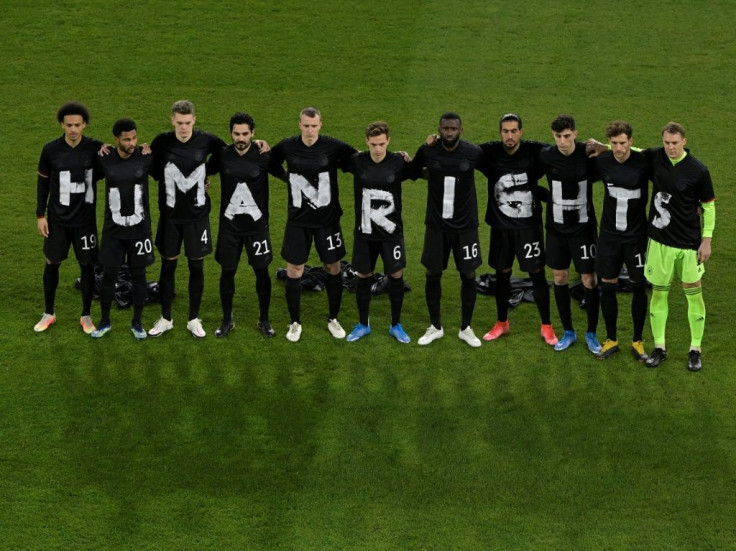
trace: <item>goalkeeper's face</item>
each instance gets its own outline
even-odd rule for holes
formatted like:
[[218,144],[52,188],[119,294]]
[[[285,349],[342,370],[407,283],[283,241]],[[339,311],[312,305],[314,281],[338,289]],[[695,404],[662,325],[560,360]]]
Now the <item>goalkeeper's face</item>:
[[373,136],[366,138],[366,143],[370,152],[371,157],[374,162],[380,162],[385,158],[388,146],[390,142],[390,138],[384,134]]

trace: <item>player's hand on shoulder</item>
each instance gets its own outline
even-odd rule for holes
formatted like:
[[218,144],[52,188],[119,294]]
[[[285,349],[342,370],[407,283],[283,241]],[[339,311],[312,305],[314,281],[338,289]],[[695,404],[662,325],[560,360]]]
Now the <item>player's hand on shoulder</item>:
[[143,143],[141,147],[141,153],[144,155],[150,155],[152,152],[152,150],[149,144],[147,143]]
[[427,146],[433,146],[437,144],[439,140],[440,136],[437,134],[430,134],[427,138],[425,142]]
[[104,143],[100,148],[98,152],[98,156],[106,156],[110,154],[111,153],[112,145],[110,144]]
[[608,147],[604,144],[592,138],[585,141],[586,150],[586,154],[590,157],[596,157],[600,154],[608,150]]
[[261,140],[255,140],[255,142],[258,148],[260,154],[268,153],[271,150],[270,146],[267,141]]
[[400,151],[396,152],[400,155],[401,155],[405,162],[409,163],[412,161],[412,157],[405,151]]

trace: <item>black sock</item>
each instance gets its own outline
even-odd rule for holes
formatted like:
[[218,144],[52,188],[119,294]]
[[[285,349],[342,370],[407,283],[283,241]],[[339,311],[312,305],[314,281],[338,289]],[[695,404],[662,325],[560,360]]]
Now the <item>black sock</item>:
[[356,288],[356,300],[360,324],[367,326],[369,325],[369,314],[371,298],[371,279],[367,277],[365,278],[359,277]]
[[132,288],[133,318],[132,318],[131,326],[142,325],[142,314],[148,290],[146,279],[146,273],[145,268],[135,268],[131,270]]
[[337,319],[340,311],[343,290],[342,283],[341,273],[333,275],[328,273],[326,279],[326,288],[328,299],[328,308],[329,310],[328,319]]
[[199,314],[204,287],[204,280],[203,259],[194,260],[188,259],[189,275],[189,321],[199,317]]
[[585,288],[585,306],[587,318],[587,332],[592,333],[596,333],[598,324],[600,305],[600,293],[597,285],[591,289]]
[[285,287],[285,293],[287,305],[291,320],[292,323],[301,323],[300,314],[300,306],[302,290],[301,283],[301,278],[292,278],[287,276]]
[[495,275],[496,279],[496,286],[495,284],[496,293],[495,298],[497,310],[497,321],[507,321],[508,317],[509,303],[511,287],[510,281],[511,277],[511,271],[506,272],[496,271]]
[[50,264],[46,263],[43,274],[43,283],[45,307],[45,313],[53,315],[55,310],[55,296],[58,285],[60,264]]
[[537,306],[540,317],[541,323],[545,325],[551,324],[550,305],[550,297],[549,288],[544,271],[542,270],[538,272],[529,274],[532,280],[534,300]]
[[641,341],[643,338],[643,333],[647,311],[647,298],[646,289],[642,281],[634,284],[634,287],[631,306],[631,311],[633,323],[633,341]]
[[256,277],[256,291],[259,303],[259,321],[269,321],[269,316],[270,304],[272,289],[272,281],[266,268],[253,269]]
[[441,294],[442,296],[441,280],[442,274],[427,274],[425,282],[425,296],[431,324],[438,329],[442,328],[441,317]]
[[471,325],[477,293],[476,283],[474,274],[467,275],[465,274],[461,274],[461,330]]
[[170,321],[172,320],[172,307],[174,294],[175,280],[175,275],[178,259],[162,259],[159,283],[162,317]]
[[222,268],[219,285],[219,289],[224,322],[229,322],[233,320],[232,315],[235,286],[235,280],[236,268]]
[[568,284],[561,285],[555,284],[554,287],[554,292],[558,313],[564,330],[569,331],[573,330],[571,310],[571,298]]
[[[600,299],[600,308],[602,313],[606,328],[607,339],[617,341],[617,321],[618,317],[617,284],[606,282],[601,282],[600,285],[601,294]],[[587,299],[586,301],[586,309],[587,307]]]
[[404,297],[404,280],[403,275],[395,279],[389,275],[389,297],[391,309],[391,325],[396,325],[400,323],[401,314]]
[[91,312],[91,305],[93,298],[95,280],[94,271],[94,266],[91,264],[80,264],[80,268],[81,272],[80,277],[80,285],[82,297],[82,316],[89,316]]
[[100,325],[110,324],[110,315],[111,305],[114,298],[115,284],[119,270],[118,268],[104,268],[100,296],[101,316]]

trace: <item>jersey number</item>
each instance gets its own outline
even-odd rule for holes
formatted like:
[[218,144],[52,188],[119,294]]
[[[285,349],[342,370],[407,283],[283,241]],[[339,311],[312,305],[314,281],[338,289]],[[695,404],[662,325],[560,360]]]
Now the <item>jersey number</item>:
[[270,253],[270,249],[269,249],[267,239],[262,241],[255,241],[253,245],[255,249],[254,255],[258,256],[263,255]]
[[[342,239],[341,234],[342,233],[338,232],[333,235],[330,235],[326,237],[328,244],[328,250],[334,250],[342,246]],[[334,236],[334,241],[332,240]]]
[[523,245],[525,252],[525,258],[529,259],[539,257],[541,254],[540,241],[536,241],[538,242],[526,243]]
[[135,242],[135,247],[137,247],[137,252],[135,253],[139,256],[143,256],[145,254],[150,254],[152,251],[152,244],[149,238],[143,241],[139,241]]

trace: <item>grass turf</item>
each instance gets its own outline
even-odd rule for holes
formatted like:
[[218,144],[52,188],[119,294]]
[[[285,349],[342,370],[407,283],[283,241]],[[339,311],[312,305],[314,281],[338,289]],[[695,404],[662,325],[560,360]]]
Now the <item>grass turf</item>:
[[[680,6],[626,2],[609,5],[531,2],[521,5],[480,2],[337,3],[186,3],[154,3],[6,2],[0,28],[0,90],[4,99],[5,145],[0,151],[5,183],[1,187],[0,279],[3,291],[0,374],[0,523],[5,548],[254,549],[729,548],[734,542],[736,431],[732,410],[735,385],[728,345],[733,308],[733,195],[728,183],[734,167],[730,152],[734,67],[728,2],[693,2]],[[552,353],[539,338],[535,307],[527,303],[511,313],[512,335],[474,351],[457,339],[459,280],[451,268],[443,278],[446,338],[425,349],[414,344],[427,324],[420,257],[426,192],[422,183],[406,184],[404,203],[409,262],[403,323],[415,342],[401,347],[387,335],[389,311],[385,296],[372,302],[372,336],[353,344],[333,341],[325,328],[326,297],[304,296],[304,340],[295,346],[283,339],[288,318],[281,285],[275,283],[272,313],[277,339],[263,342],[256,329],[257,307],[249,267],[240,265],[235,310],[237,329],[225,342],[210,338],[220,319],[216,262],[208,258],[202,317],[211,336],[198,343],[185,331],[186,300],[175,301],[175,330],[156,341],[134,342],[128,331],[129,312],[113,312],[114,330],[98,343],[82,335],[77,325],[79,298],[71,283],[77,272],[73,260],[63,264],[57,303],[58,323],[44,336],[30,331],[41,312],[41,241],[34,229],[35,168],[42,145],[60,134],[53,113],[66,99],[84,100],[93,114],[86,134],[107,140],[115,118],[133,116],[145,140],[167,129],[170,103],[186,96],[198,106],[198,126],[226,138],[229,115],[244,108],[256,117],[256,136],[272,143],[295,133],[298,110],[311,103],[323,109],[324,132],[361,146],[364,125],[381,117],[392,126],[392,149],[415,150],[446,109],[461,113],[469,141],[494,139],[499,115],[514,110],[524,118],[527,139],[550,140],[549,122],[558,112],[573,112],[582,136],[602,136],[607,121],[622,117],[633,123],[637,145],[658,144],[660,127],[671,118],[685,124],[693,153],[710,166],[718,198],[718,224],[704,285],[708,313],[702,374],[685,372],[688,335],[684,296],[673,290],[668,331],[670,359],[657,370],[644,370],[625,351],[604,362],[594,360],[580,342],[564,354]],[[273,246],[279,250],[287,200],[283,185],[274,180],[271,205]],[[473,326],[480,335],[496,316],[492,299],[479,297]],[[348,236],[353,222],[349,177],[343,177],[343,228]],[[631,331],[627,297],[621,297],[620,336],[625,346]],[[345,296],[341,318],[346,328],[358,317],[352,295]],[[143,314],[147,327],[159,316],[156,306]],[[186,289],[186,269],[178,269],[178,288]],[[485,182],[479,177],[479,204],[485,204]],[[481,228],[483,254],[487,253],[487,228]]]

